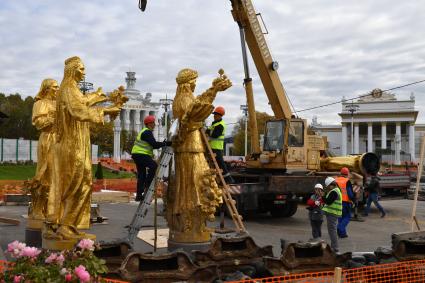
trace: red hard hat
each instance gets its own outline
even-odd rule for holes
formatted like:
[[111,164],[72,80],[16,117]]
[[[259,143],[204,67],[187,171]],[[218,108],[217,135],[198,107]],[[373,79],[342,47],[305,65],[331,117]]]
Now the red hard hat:
[[226,115],[225,114],[225,109],[221,106],[217,106],[214,110],[213,114],[218,114],[222,116]]
[[146,125],[150,123],[154,123],[156,119],[155,116],[151,115],[149,115],[145,117],[144,120],[144,124]]
[[343,175],[347,175],[348,177],[349,173],[349,169],[347,167],[343,167],[342,169],[341,167],[340,173]]

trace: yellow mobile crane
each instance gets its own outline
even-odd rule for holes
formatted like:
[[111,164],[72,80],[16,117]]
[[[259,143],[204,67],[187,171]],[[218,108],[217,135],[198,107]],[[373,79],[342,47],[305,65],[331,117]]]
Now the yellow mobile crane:
[[[247,171],[233,176],[239,182],[231,187],[232,196],[236,201],[237,208],[240,214],[247,214],[251,212],[270,212],[274,216],[292,216],[297,210],[298,201],[303,197],[311,193],[315,183],[323,182],[327,174],[319,171],[338,170],[342,167],[348,167],[351,171],[364,173],[376,173],[379,169],[379,159],[375,154],[369,153],[359,156],[320,159],[320,152],[325,149],[323,138],[319,136],[309,134],[306,120],[295,117],[292,112],[289,104],[287,95],[277,72],[279,65],[272,57],[259,22],[258,17],[251,0],[230,0],[232,7],[232,14],[239,27],[245,76],[244,81],[248,108],[251,133],[251,151],[246,158],[247,164]],[[274,114],[276,118],[266,122],[263,146],[261,150],[255,111],[255,105],[253,95],[252,80],[250,76],[247,56],[246,45],[249,49]],[[139,8],[144,12],[147,0],[139,0]]]
[[[239,27],[244,65],[245,77],[244,81],[246,93],[251,133],[251,153],[246,158],[248,168],[259,168],[288,170],[320,170],[320,150],[324,150],[323,138],[307,134],[307,125],[306,120],[294,117],[289,104],[287,95],[277,72],[279,64],[273,60],[257,16],[251,0],[231,0],[232,6],[232,14]],[[260,147],[252,87],[252,80],[250,76],[245,41],[248,46],[257,69],[275,117],[275,119],[266,122],[263,146],[263,152]]]

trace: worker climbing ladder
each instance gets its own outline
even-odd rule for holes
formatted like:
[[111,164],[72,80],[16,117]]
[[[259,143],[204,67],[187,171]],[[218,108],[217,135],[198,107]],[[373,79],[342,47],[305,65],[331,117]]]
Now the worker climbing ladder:
[[242,216],[238,212],[233,199],[230,193],[228,184],[226,183],[222,174],[222,170],[219,166],[215,158],[215,154],[212,150],[209,144],[208,139],[204,130],[202,128],[201,133],[203,142],[207,150],[206,157],[209,163],[211,168],[215,169],[217,176],[216,180],[217,180],[219,184],[222,188],[223,194],[223,198],[224,200],[230,215],[231,216],[236,228],[238,233],[246,233],[246,230],[242,221]]

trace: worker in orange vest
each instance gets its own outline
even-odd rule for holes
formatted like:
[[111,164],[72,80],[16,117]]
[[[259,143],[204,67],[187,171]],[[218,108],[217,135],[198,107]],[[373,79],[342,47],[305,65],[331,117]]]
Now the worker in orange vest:
[[342,197],[342,216],[338,220],[337,233],[340,238],[344,238],[348,237],[346,229],[350,221],[351,217],[351,205],[354,200],[354,194],[352,189],[352,185],[349,179],[349,175],[350,173],[348,167],[342,167],[339,176],[335,177],[335,181],[340,189]]

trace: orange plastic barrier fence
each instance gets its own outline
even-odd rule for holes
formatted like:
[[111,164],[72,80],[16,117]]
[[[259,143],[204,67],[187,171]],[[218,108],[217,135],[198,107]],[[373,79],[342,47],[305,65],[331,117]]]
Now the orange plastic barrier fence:
[[[306,273],[292,274],[284,276],[273,277],[258,279],[253,279],[238,281],[233,281],[233,283],[272,283],[276,282],[283,283],[367,283],[414,283],[425,282],[425,260],[418,260],[414,261],[399,262],[387,264],[382,264],[371,266],[349,269],[344,269],[342,272],[342,279],[339,281],[335,281],[334,276],[334,271],[326,271]],[[13,263],[0,260],[0,273],[13,264]],[[125,283],[127,282],[114,279],[101,278],[107,283]]]
[[334,271],[329,271],[309,273],[291,274],[284,276],[273,277],[258,279],[252,279],[239,281],[235,281],[232,283],[272,283],[276,282],[283,283],[361,283],[413,283],[425,282],[425,260],[417,260],[415,261],[410,261],[376,265],[350,269],[344,269],[342,272],[342,278],[339,282],[334,280]]

